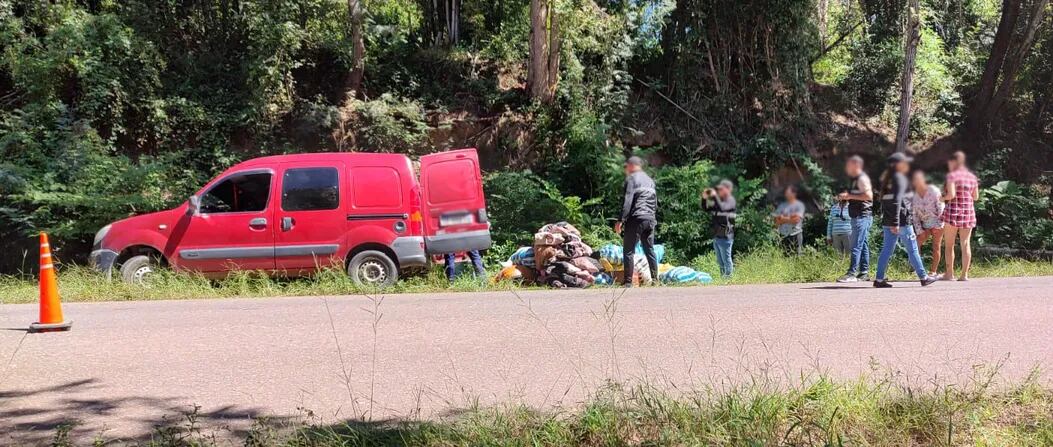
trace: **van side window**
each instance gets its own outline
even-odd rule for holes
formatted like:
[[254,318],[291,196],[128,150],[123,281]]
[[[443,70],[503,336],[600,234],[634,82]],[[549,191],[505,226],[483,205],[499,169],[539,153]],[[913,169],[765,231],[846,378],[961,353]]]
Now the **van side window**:
[[338,169],[330,167],[323,168],[299,168],[286,170],[283,178],[282,209],[286,211],[301,211],[330,210],[337,209],[339,205],[339,192]]
[[236,174],[221,181],[207,191],[201,198],[201,206],[200,211],[207,214],[241,212],[257,212],[265,210],[268,203],[272,173],[256,173],[240,175]]

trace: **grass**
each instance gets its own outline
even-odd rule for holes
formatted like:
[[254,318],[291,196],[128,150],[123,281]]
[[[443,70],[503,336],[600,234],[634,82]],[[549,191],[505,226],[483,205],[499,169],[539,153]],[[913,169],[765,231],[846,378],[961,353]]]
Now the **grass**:
[[[539,411],[521,406],[471,409],[459,416],[438,421],[356,421],[327,425],[311,419],[274,426],[262,420],[228,445],[308,447],[349,446],[737,446],[870,446],[874,447],[929,446],[1053,446],[1053,391],[1041,385],[1038,372],[1015,384],[1001,383],[993,371],[979,367],[972,379],[957,385],[931,385],[916,387],[891,374],[852,381],[839,381],[824,377],[801,380],[799,384],[786,386],[759,379],[746,385],[721,389],[708,388],[674,395],[643,386],[628,388],[611,385],[575,409],[556,412]],[[149,440],[130,444],[155,447],[219,445],[216,436],[195,424],[196,417],[188,415],[185,423],[159,427]],[[58,431],[52,446],[72,446],[67,428]]]
[[[64,301],[104,301],[246,297],[337,295],[377,292],[356,287],[344,272],[337,270],[326,270],[311,278],[289,279],[270,278],[251,272],[237,272],[225,280],[213,281],[199,276],[167,272],[158,275],[155,282],[148,287],[132,286],[116,280],[108,280],[90,269],[78,266],[69,266],[61,269],[59,282],[60,292]],[[807,250],[801,258],[785,257],[775,248],[737,255],[735,277],[727,281],[714,274],[716,284],[757,284],[831,282],[844,273],[848,260],[828,251]],[[518,286],[509,282],[495,283],[477,280],[469,275],[463,276],[452,284],[447,282],[441,271],[437,269],[425,275],[401,281],[387,293],[508,290]],[[1053,262],[1016,259],[982,259],[975,262],[972,277],[1053,276]],[[34,276],[0,276],[0,303],[29,303],[38,300],[38,286]],[[890,278],[912,279],[913,275],[906,266],[905,256],[901,253],[893,260]],[[718,271],[715,257],[711,255],[695,259],[690,265],[700,270],[713,273]]]

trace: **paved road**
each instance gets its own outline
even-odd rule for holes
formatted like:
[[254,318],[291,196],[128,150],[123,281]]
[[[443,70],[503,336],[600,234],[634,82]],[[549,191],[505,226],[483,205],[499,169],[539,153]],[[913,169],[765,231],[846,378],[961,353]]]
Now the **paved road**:
[[74,433],[80,436],[136,437],[149,432],[154,424],[197,404],[208,427],[227,427],[220,435],[245,428],[254,416],[301,417],[306,409],[327,422],[363,417],[440,417],[472,404],[519,403],[545,407],[572,406],[607,379],[624,382],[644,381],[664,387],[731,383],[764,374],[779,380],[820,372],[853,379],[879,365],[899,371],[905,379],[922,384],[934,379],[963,382],[977,364],[1004,362],[1004,374],[1022,376],[1037,364],[1053,365],[1053,277],[944,283],[923,289],[910,282],[884,292],[863,286],[803,285],[638,289],[621,296],[609,290],[399,295],[373,300],[363,296],[67,304],[65,310],[75,325],[70,333],[26,335],[20,330],[35,318],[33,305],[0,305],[0,360],[0,444],[50,437],[56,424],[73,419],[82,421]]

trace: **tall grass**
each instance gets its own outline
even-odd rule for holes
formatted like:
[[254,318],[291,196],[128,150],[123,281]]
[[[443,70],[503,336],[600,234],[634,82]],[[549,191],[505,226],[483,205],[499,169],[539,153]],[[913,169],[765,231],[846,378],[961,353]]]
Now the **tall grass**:
[[[151,285],[145,287],[126,284],[118,280],[110,280],[85,267],[68,266],[60,270],[59,290],[64,301],[102,301],[292,296],[336,295],[378,292],[356,287],[345,272],[336,269],[323,271],[312,277],[292,279],[272,278],[253,272],[237,272],[222,280],[211,280],[196,275],[167,272],[158,273]],[[847,267],[847,259],[828,251],[807,250],[800,258],[785,257],[778,249],[763,249],[746,254],[738,254],[735,259],[735,276],[730,280],[725,280],[714,274],[716,284],[756,284],[830,282],[843,274]],[[471,275],[462,275],[452,284],[447,281],[440,269],[435,269],[423,275],[402,280],[385,294],[419,292],[508,290],[520,287],[510,282],[494,283],[487,278],[476,278]],[[985,259],[975,261],[972,277],[1053,276],[1053,262],[1015,259]],[[30,276],[0,276],[0,303],[26,303],[35,301],[38,295],[36,279]],[[894,279],[915,279],[901,251],[894,260],[889,276]],[[709,272],[719,271],[713,254],[693,260],[690,264],[697,269]]]
[[[1013,385],[999,382],[993,372],[984,369],[964,385],[933,385],[917,389],[893,375],[840,382],[826,377],[803,379],[796,385],[778,385],[762,379],[740,386],[721,389],[705,388],[673,395],[645,386],[625,387],[610,385],[576,408],[559,412],[540,411],[521,406],[470,409],[462,415],[439,421],[408,420],[383,422],[353,421],[334,424],[308,419],[290,424],[271,425],[259,420],[248,433],[230,443],[257,446],[321,447],[336,446],[619,446],[861,446],[884,447],[919,446],[1053,446],[1053,391],[1041,385],[1036,374]],[[183,425],[159,427],[152,438],[138,445],[157,447],[218,445],[214,434],[196,425],[191,414]],[[59,432],[53,445],[73,445],[66,430]]]

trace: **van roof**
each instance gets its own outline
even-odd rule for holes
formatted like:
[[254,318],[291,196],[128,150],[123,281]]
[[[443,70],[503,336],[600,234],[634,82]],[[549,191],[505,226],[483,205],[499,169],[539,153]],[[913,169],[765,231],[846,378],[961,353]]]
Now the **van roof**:
[[386,164],[403,164],[408,162],[409,158],[403,154],[385,153],[341,152],[328,152],[324,153],[306,153],[265,156],[244,161],[231,168],[246,168],[270,166],[281,163],[323,161],[340,161],[361,163],[366,162],[372,162]]

